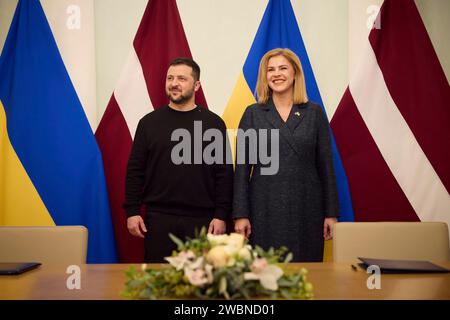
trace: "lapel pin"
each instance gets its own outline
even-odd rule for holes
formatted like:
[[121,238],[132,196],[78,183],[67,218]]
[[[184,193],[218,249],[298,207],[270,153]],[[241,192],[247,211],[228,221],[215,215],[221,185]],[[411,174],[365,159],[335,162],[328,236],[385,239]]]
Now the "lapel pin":
[[295,115],[299,117],[300,116],[300,112],[295,112]]

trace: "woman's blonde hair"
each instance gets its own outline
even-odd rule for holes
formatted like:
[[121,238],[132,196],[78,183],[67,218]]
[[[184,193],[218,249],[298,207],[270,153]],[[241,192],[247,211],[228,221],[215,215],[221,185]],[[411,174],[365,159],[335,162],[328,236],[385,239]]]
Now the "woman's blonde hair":
[[290,62],[294,69],[294,77],[293,100],[294,104],[306,103],[308,101],[305,82],[302,66],[299,58],[294,52],[286,48],[277,48],[269,51],[262,57],[259,68],[257,84],[256,85],[256,91],[258,98],[258,103],[262,104],[266,104],[271,97],[272,93],[267,80],[267,72],[269,60],[273,57],[282,55]]

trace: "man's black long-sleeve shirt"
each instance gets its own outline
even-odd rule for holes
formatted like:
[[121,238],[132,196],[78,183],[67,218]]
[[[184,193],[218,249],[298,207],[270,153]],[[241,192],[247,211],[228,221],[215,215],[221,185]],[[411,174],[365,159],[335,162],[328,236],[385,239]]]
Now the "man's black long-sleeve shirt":
[[[177,215],[194,216],[209,216],[223,220],[231,213],[233,168],[232,163],[227,164],[226,153],[230,151],[227,143],[226,126],[222,119],[211,111],[198,106],[194,109],[186,112],[174,110],[167,105],[148,114],[141,119],[137,128],[127,168],[125,200],[124,208],[128,217],[139,214],[141,205],[146,204],[147,212],[152,211]],[[201,151],[194,156],[194,139],[201,139],[205,131],[212,128],[220,130],[223,140],[223,155],[221,163],[206,164],[202,158],[203,151],[211,142],[201,140]],[[175,150],[180,151],[180,141],[189,144],[189,140],[184,140],[178,137],[179,141],[171,141],[172,133],[178,129],[184,129],[184,133],[189,132],[191,149],[173,153],[186,156],[183,152],[191,152],[190,163],[175,164],[171,156],[173,148],[179,145]],[[194,131],[194,121],[198,130]],[[199,134],[199,125],[203,131]],[[201,164],[197,163],[201,156]]]

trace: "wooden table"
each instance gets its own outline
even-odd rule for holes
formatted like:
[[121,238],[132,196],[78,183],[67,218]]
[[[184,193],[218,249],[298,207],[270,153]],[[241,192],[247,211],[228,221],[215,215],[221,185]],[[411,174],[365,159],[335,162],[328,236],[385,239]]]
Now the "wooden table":
[[[365,270],[359,268],[355,271],[350,264],[326,263],[303,263],[301,264],[290,264],[292,268],[304,267],[309,270],[308,279],[314,286],[315,299],[443,299],[450,300],[450,273],[442,274],[381,274],[381,289],[368,290],[366,283],[369,276]],[[70,275],[66,273],[67,266],[44,265],[37,269],[18,276],[0,276],[0,300],[11,299],[63,300],[92,299],[108,300],[122,299],[121,295],[126,279],[124,272],[130,265],[126,264],[107,264],[103,265],[81,265],[81,290],[69,290],[66,286],[66,281]],[[450,261],[437,264],[450,269]],[[155,264],[148,267],[158,268],[162,265]]]

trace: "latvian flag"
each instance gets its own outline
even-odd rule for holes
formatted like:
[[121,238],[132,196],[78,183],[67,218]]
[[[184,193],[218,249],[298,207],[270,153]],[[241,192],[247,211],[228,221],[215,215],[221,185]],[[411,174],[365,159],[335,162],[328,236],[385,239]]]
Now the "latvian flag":
[[439,221],[450,222],[450,96],[449,85],[413,0],[386,0],[383,5],[366,44],[366,50],[331,122],[332,127],[348,178],[356,221]]
[[[116,239],[120,262],[142,262],[144,253],[143,241],[130,235],[127,230],[125,213],[122,207],[124,196],[126,169],[134,135],[138,122],[143,116],[151,111],[168,103],[165,91],[165,78],[170,61],[177,57],[192,57],[175,0],[150,0],[148,4],[134,40],[133,45],[117,85],[96,132],[96,137],[102,153]],[[196,94],[196,103],[206,107],[206,102],[201,89]]]

